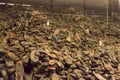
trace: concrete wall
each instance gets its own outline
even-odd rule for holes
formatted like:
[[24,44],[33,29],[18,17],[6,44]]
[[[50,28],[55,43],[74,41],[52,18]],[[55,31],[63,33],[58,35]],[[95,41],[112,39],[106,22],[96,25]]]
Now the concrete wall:
[[[62,6],[66,5],[64,6],[73,5],[80,5],[78,6],[83,5],[84,1],[85,0],[53,0],[53,5],[56,6]],[[48,5],[50,4],[51,0],[8,0],[8,2],[22,3],[27,3],[25,4],[29,3],[27,4],[39,5],[43,4]],[[86,0],[86,5],[89,6],[94,6],[101,7],[105,7],[106,3],[106,0]],[[4,2],[6,0],[0,0],[0,2]]]
[[[64,6],[75,5],[79,6],[77,5],[82,6],[84,5],[84,0],[53,0],[53,5],[56,6]],[[51,0],[8,0],[8,2],[22,3],[36,5],[42,5],[40,4],[50,5],[51,3],[50,4]],[[85,0],[86,2],[86,7],[100,8],[106,8],[107,0]],[[4,2],[6,0],[0,0],[0,2]]]

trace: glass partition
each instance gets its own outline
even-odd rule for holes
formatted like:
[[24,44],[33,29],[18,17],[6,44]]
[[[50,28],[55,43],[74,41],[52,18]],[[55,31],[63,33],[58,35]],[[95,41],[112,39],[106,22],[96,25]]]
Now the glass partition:
[[119,15],[120,7],[120,0],[0,0],[0,58],[0,80],[120,80],[120,13]]

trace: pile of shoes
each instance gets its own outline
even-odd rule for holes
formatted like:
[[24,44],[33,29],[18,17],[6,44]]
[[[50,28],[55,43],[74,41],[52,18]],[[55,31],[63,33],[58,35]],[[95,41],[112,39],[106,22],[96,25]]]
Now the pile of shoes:
[[[110,23],[110,27],[106,29],[106,22],[103,21],[105,20],[96,20],[93,18],[89,16],[85,16],[82,14],[70,14],[50,13],[46,11],[42,12],[42,9],[35,8],[31,7],[17,7],[9,6],[4,8],[0,8],[0,80],[119,80],[120,78],[120,28],[120,24],[116,22],[114,22]],[[118,15],[118,19],[120,20],[119,17]],[[105,17],[104,14],[103,17]]]

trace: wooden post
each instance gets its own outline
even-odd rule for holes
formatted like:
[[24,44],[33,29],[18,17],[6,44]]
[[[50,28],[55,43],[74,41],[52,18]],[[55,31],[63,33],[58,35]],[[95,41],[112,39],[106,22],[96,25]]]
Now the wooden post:
[[86,15],[86,11],[85,13],[86,9],[86,0],[84,0],[84,16]]
[[51,12],[53,12],[53,0],[51,0]]
[[117,2],[119,3],[118,6],[119,6],[118,9],[119,10],[118,14],[120,15],[120,0]]
[[109,0],[107,0],[107,7],[106,5],[107,9],[106,8],[107,12],[107,16],[106,14],[107,17],[106,18],[107,30],[109,26]]
[[8,3],[8,0],[5,0],[5,4],[7,7]]

